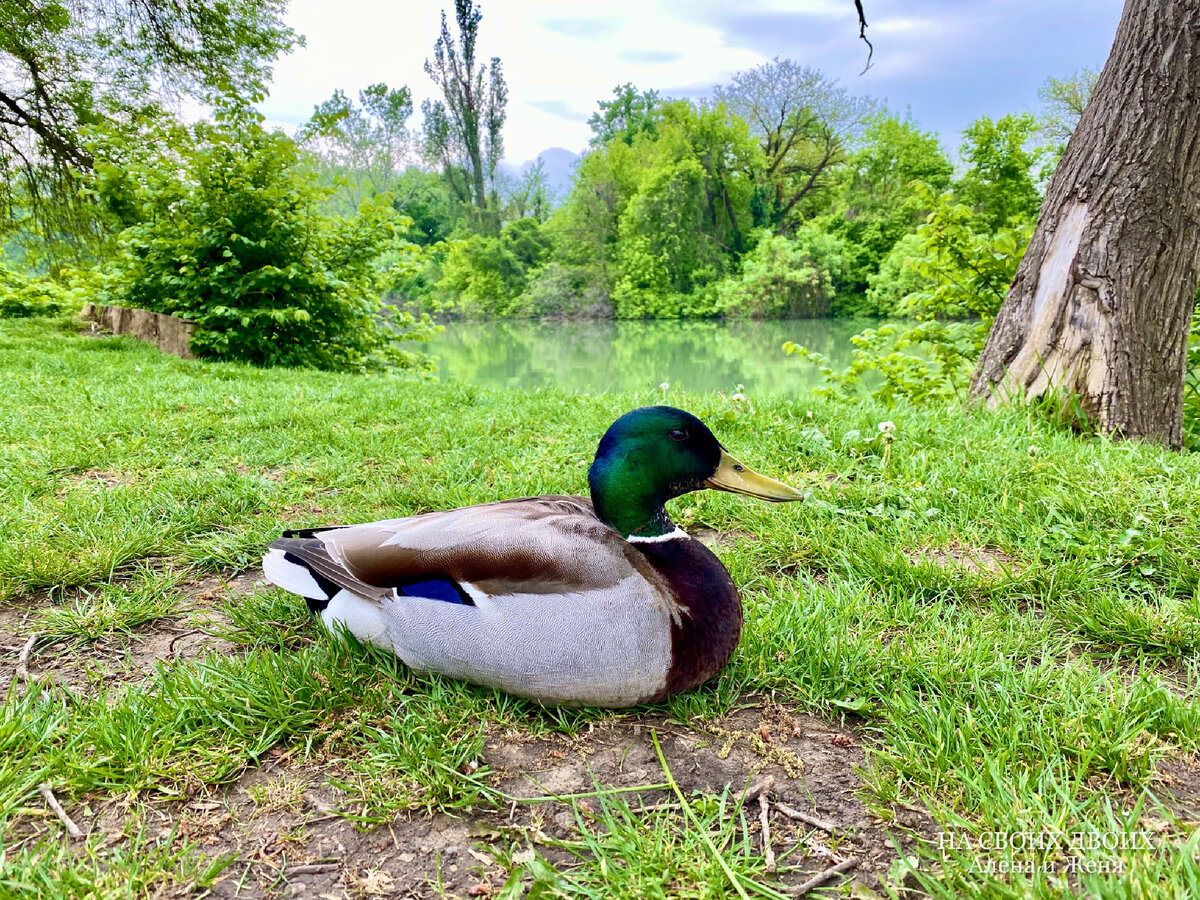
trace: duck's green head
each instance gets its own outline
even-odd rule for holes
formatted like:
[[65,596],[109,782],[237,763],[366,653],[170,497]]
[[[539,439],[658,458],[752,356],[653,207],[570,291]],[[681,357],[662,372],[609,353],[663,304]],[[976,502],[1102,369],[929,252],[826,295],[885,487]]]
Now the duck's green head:
[[689,412],[665,406],[639,408],[620,417],[603,436],[588,475],[593,504],[598,516],[626,536],[651,537],[671,532],[674,528],[664,509],[665,501],[704,488],[731,491],[771,501],[792,501],[804,498],[796,489],[750,470],[727,452],[703,422]]

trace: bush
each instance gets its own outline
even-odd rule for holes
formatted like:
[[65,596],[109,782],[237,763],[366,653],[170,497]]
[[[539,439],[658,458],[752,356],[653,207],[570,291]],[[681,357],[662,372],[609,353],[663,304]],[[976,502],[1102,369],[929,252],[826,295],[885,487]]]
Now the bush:
[[44,277],[28,277],[18,273],[0,263],[0,318],[12,318],[62,314],[74,303],[71,291]]
[[883,401],[948,399],[962,394],[993,319],[1001,305],[1032,234],[1032,223],[1015,222],[992,233],[976,233],[971,226],[978,223],[967,206],[956,202],[948,192],[937,197],[928,196],[932,212],[919,230],[914,254],[905,261],[899,272],[912,274],[924,287],[904,296],[897,304],[898,313],[920,320],[913,326],[886,325],[855,335],[851,365],[840,372],[831,369],[822,355],[788,341],[785,352],[805,357],[818,365],[829,387],[820,390],[824,393],[850,396],[860,388],[867,371],[883,376],[872,394]]
[[761,234],[754,249],[743,258],[741,273],[722,282],[717,286],[717,309],[726,315],[756,318],[812,318],[829,315],[834,295],[834,276],[842,267],[842,242],[807,223],[797,230],[794,240],[769,232]]
[[442,277],[437,286],[445,297],[445,308],[468,318],[492,316],[521,316],[518,298],[525,286],[524,266],[499,238],[474,235],[464,240],[453,242],[442,264]]
[[542,314],[531,308],[523,296],[527,283],[527,275],[541,266],[552,250],[552,241],[548,230],[531,218],[520,218],[503,227],[499,237],[474,235],[453,243],[441,264],[441,276],[436,285],[443,299],[443,308],[468,318],[483,317],[522,317]]
[[119,234],[120,252],[105,274],[106,302],[183,316],[198,323],[191,345],[198,355],[242,361],[258,365],[285,365],[348,370],[424,364],[424,357],[398,350],[396,340],[427,339],[434,327],[381,303],[380,294],[400,272],[413,266],[418,256],[402,237],[405,220],[391,209],[388,196],[364,204],[354,218],[321,215],[319,208],[327,193],[293,141],[282,133],[263,130],[258,114],[241,107],[224,107],[215,122],[194,125],[192,140],[164,150],[117,182],[135,185],[136,203],[145,218]]
[[576,316],[592,318],[612,318],[613,310],[600,273],[596,268],[572,266],[552,261],[540,269],[530,278],[527,288],[519,299],[519,304],[530,316]]
[[922,254],[925,242],[921,235],[914,232],[899,239],[880,265],[879,270],[868,277],[868,287],[864,299],[855,308],[855,314],[885,317],[900,317],[903,299],[913,293],[931,290],[932,286],[927,278],[914,270],[908,261]]

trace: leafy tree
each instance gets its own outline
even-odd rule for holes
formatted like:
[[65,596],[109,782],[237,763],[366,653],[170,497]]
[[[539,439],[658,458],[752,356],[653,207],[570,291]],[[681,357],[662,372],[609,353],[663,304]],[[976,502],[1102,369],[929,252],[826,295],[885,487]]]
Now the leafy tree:
[[613,297],[615,311],[620,318],[666,317],[713,312],[707,304],[696,309],[690,301],[690,296],[697,287],[716,280],[721,271],[721,257],[717,246],[696,239],[701,235],[704,215],[703,190],[704,171],[694,158],[686,158],[650,171],[620,218],[616,264],[617,274]]
[[321,161],[324,181],[337,185],[333,195],[336,212],[352,215],[364,200],[393,189],[396,177],[407,165],[417,161],[415,138],[406,126],[413,110],[411,96],[406,86],[391,90],[385,83],[376,83],[359,92],[359,104],[355,104],[339,89],[332,97],[315,108],[309,122],[301,129],[299,137],[305,147]]
[[101,300],[183,316],[198,323],[192,344],[197,354],[258,364],[360,370],[391,364],[419,364],[421,358],[398,351],[396,340],[428,337],[430,326],[379,302],[396,268],[411,267],[413,253],[400,236],[405,222],[394,213],[386,196],[365,203],[353,218],[324,216],[317,212],[327,193],[296,144],[283,133],[263,130],[260,115],[240,106],[226,106],[218,111],[217,122],[194,125],[192,140],[169,148],[112,180],[114,184],[135,186],[135,200],[147,217],[120,234],[120,253],[106,268]]
[[79,236],[95,226],[86,207],[79,203],[81,177],[90,170],[97,155],[91,142],[99,131],[130,137],[155,111],[155,101],[165,93],[201,97],[213,91],[253,98],[263,94],[273,58],[295,44],[298,37],[282,22],[285,0],[224,0],[219,4],[193,0],[0,0],[0,157],[0,202],[11,227],[20,226],[37,238]]
[[1088,67],[1084,67],[1064,79],[1049,77],[1039,90],[1038,95],[1042,102],[1042,110],[1037,119],[1038,134],[1046,144],[1055,148],[1056,158],[1060,157],[1066,143],[1079,121],[1099,77],[1099,73]]
[[976,215],[993,231],[1014,221],[1032,222],[1036,217],[1041,198],[1032,174],[1038,156],[1028,146],[1036,125],[1036,119],[1028,113],[1016,115],[1010,114],[996,121],[983,115],[964,130],[965,141],[960,152],[968,167],[956,188],[957,195],[974,210]]
[[455,17],[459,35],[457,43],[451,35],[444,10],[440,36],[435,44],[433,58],[425,62],[425,70],[440,89],[444,99],[422,103],[427,155],[441,165],[444,176],[462,202],[474,204],[480,228],[493,232],[498,228],[498,217],[490,198],[497,165],[503,155],[502,129],[505,118],[508,93],[499,58],[493,57],[487,67],[477,63],[476,45],[482,13],[472,0],[455,0]]
[[913,121],[882,113],[873,118],[862,134],[861,146],[850,157],[839,176],[833,209],[820,219],[823,226],[843,242],[844,267],[835,284],[839,314],[888,314],[888,310],[861,300],[871,278],[903,235],[913,233],[929,212],[925,194],[916,188],[916,181],[939,193],[948,187],[953,169],[934,134],[922,132]]
[[394,208],[412,221],[407,234],[417,244],[428,246],[447,239],[465,223],[466,217],[463,206],[447,183],[435,173],[428,172],[412,165],[397,176],[392,188]]
[[501,199],[501,208],[502,218],[506,221],[516,220],[529,216],[540,224],[548,220],[552,209],[553,199],[546,174],[543,160],[539,158],[534,164],[526,166],[524,170],[514,177],[500,177],[499,182],[498,193]]
[[621,141],[614,141],[585,155],[580,162],[571,191],[563,204],[555,213],[550,224],[558,239],[558,254],[561,261],[569,265],[593,268],[604,283],[611,287],[610,269],[614,257],[618,222],[631,196],[636,192],[642,167],[640,151]]
[[599,101],[598,110],[587,121],[594,134],[589,143],[594,147],[601,147],[619,139],[630,145],[641,134],[655,135],[659,119],[658,112],[661,102],[657,91],[653,90],[639,93],[631,82],[613,88],[614,99],[609,101]]
[[828,187],[837,166],[844,160],[849,147],[864,128],[875,106],[869,98],[855,97],[835,81],[816,70],[789,60],[777,59],[733,76],[730,84],[715,88],[715,96],[731,114],[748,122],[751,133],[761,141],[764,164],[758,179],[754,224],[774,227],[782,234],[794,229],[804,217],[804,204]]
[[612,293],[615,310],[621,317],[699,315],[713,314],[713,296],[704,289],[719,280],[744,246],[744,230],[749,228],[752,172],[762,159],[744,121],[728,115],[723,106],[698,107],[688,101],[671,101],[661,104],[656,130],[643,132],[628,143],[618,137],[582,160],[572,194],[551,224],[559,239],[560,261],[574,265],[598,265]]
[[510,223],[503,228],[501,235],[501,242],[518,261],[526,272],[535,269],[543,264],[550,254],[553,245],[550,233],[533,218],[521,218]]

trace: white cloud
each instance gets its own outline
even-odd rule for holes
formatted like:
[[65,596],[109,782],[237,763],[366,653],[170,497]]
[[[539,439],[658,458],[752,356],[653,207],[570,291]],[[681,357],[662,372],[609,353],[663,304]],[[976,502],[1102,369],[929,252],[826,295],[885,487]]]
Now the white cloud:
[[[1075,0],[981,0],[968,4],[947,0],[875,0],[867,4],[869,33],[875,44],[874,66],[864,77],[858,75],[866,57],[849,0],[740,0],[735,7],[726,0],[612,0],[603,4],[578,0],[483,0],[479,52],[501,57],[510,92],[505,141],[507,159],[525,161],[551,145],[579,151],[591,136],[585,119],[616,85],[631,81],[640,88],[707,93],[708,87],[779,54],[827,70],[857,92],[886,97],[895,107],[911,106],[921,124],[941,131],[949,146],[957,145],[956,132],[981,113],[1001,114],[1036,103],[1036,87],[1048,74],[1065,75],[1082,65],[1101,66],[1120,11],[1120,0],[1097,0],[1085,23],[1079,20]],[[293,0],[287,20],[307,38],[307,46],[278,62],[272,92],[262,109],[269,120],[296,125],[308,119],[313,107],[341,88],[351,95],[377,81],[410,87],[415,99],[414,125],[420,126],[420,102],[436,90],[422,67],[439,32],[441,8],[453,15],[451,0]]]
[[[591,134],[585,119],[617,84],[632,82],[644,88],[715,82],[731,72],[758,64],[764,58],[754,51],[726,46],[720,31],[644,0],[617,0],[603,5],[545,0],[484,0],[478,50],[501,58],[510,91],[505,140],[507,158],[528,160],[550,145],[582,150]],[[278,62],[271,94],[262,109],[270,120],[298,124],[308,118],[314,106],[340,87],[352,96],[367,84],[382,80],[394,87],[404,83],[412,90],[417,110],[413,124],[420,125],[420,101],[436,91],[422,67],[439,33],[441,6],[428,0],[399,4],[366,0],[294,0],[287,20],[307,38],[307,46]],[[575,122],[563,114],[566,109],[579,112]]]

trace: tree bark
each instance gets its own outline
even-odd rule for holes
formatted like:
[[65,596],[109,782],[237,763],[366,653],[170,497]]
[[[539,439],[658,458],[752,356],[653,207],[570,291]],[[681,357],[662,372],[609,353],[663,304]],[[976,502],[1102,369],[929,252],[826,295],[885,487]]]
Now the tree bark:
[[1200,263],[1200,0],[1126,0],[1113,48],[1090,101],[1048,186],[1036,229],[1004,303],[990,331],[971,385],[973,394],[987,396],[989,405],[1052,392],[1064,400],[1072,395],[1103,432],[1130,438],[1147,438],[1178,448],[1182,443],[1182,406],[1187,340]]

